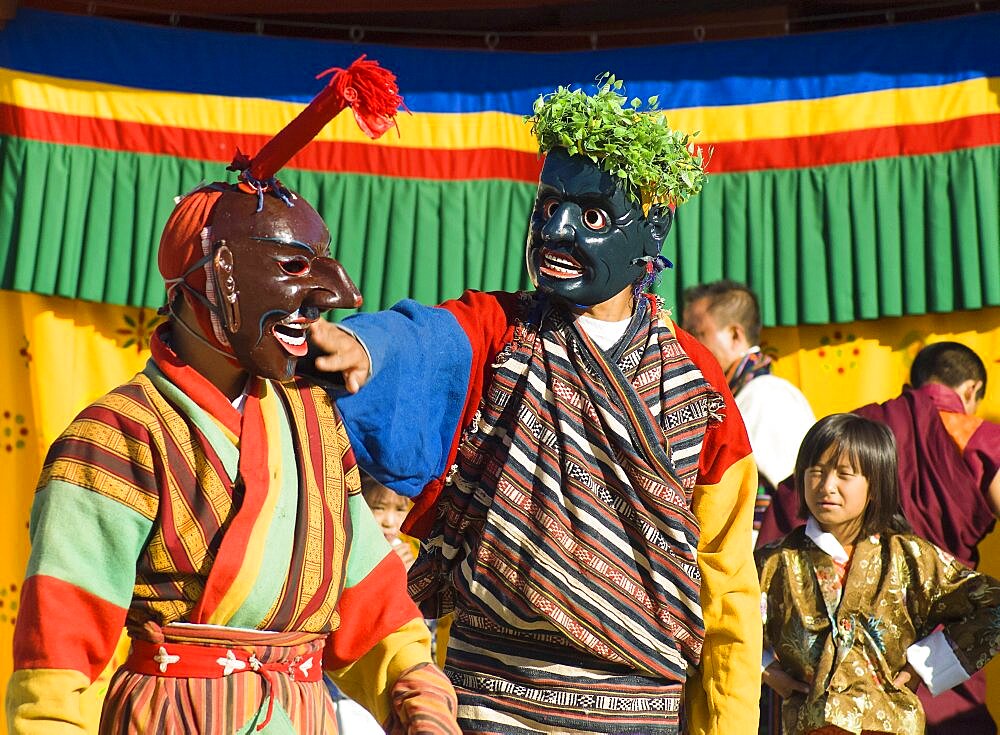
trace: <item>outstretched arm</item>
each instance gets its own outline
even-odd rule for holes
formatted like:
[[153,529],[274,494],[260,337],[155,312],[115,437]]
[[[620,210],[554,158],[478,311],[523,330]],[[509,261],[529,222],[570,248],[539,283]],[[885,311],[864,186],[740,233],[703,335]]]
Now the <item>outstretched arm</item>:
[[[506,339],[516,294],[467,292],[459,299],[431,308],[410,300],[401,301],[390,310],[355,315],[345,319],[343,326],[357,336],[357,342],[347,334],[335,334],[328,327],[319,328],[336,352],[329,362],[318,358],[315,365],[350,371],[364,387],[356,393],[336,396],[359,466],[393,491],[417,499],[403,530],[417,536],[425,534],[434,515],[432,511],[443,478],[454,459],[461,428],[468,424],[477,407],[494,358]],[[371,374],[366,383],[360,379],[367,373],[359,348],[370,357]]]
[[318,371],[342,375],[346,390],[352,394],[357,393],[371,375],[371,363],[369,353],[354,333],[341,326],[324,321],[317,321],[311,326],[309,340],[313,346],[322,353],[315,358],[315,366]]
[[334,395],[359,465],[382,484],[405,497],[417,497],[428,483],[444,474],[466,395],[469,376],[470,354],[469,340],[448,311],[404,300],[389,310],[355,315],[346,320],[343,327],[315,324],[311,337],[315,346],[328,353],[315,359],[317,371],[329,368],[342,374],[349,392]]

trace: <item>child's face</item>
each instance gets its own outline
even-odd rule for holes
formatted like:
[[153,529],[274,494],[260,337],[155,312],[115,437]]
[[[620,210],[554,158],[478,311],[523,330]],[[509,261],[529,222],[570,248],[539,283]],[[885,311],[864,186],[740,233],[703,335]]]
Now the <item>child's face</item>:
[[804,495],[808,509],[824,531],[831,533],[844,545],[853,544],[862,526],[868,499],[868,479],[853,467],[849,456],[845,453],[834,456],[834,448],[830,447],[821,456],[818,463],[806,469],[804,477],[805,490]]
[[365,493],[365,498],[386,539],[391,542],[399,536],[401,524],[405,518],[410,506],[409,499],[396,493],[386,487],[380,487]]

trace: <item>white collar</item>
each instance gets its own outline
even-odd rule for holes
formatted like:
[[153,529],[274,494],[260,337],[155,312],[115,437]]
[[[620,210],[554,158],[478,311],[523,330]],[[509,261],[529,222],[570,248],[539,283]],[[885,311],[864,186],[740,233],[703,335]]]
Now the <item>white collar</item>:
[[843,565],[849,561],[850,557],[840,543],[833,534],[823,531],[816,520],[811,515],[807,520],[805,531],[807,537],[811,539],[819,548],[830,556],[834,562]]
[[252,377],[248,377],[247,381],[241,394],[231,401],[231,403],[236,410],[241,414],[243,413],[248,395],[248,391],[252,382]]
[[616,344],[623,336],[632,318],[631,316],[619,321],[606,321],[597,319],[582,314],[577,316],[577,323],[598,346],[603,350],[608,350]]

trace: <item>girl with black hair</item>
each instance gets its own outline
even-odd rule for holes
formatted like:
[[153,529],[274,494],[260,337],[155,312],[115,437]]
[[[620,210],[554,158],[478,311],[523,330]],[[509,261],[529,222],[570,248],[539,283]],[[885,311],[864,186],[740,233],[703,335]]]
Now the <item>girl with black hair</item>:
[[795,482],[807,524],[757,552],[756,559],[761,585],[765,648],[763,680],[783,697],[782,716],[785,734],[884,733],[924,733],[924,715],[914,690],[923,681],[935,695],[960,683],[988,662],[1000,648],[1000,582],[972,570],[912,532],[900,512],[896,444],[887,426],[852,414],[836,414],[817,421],[802,442],[795,467]]

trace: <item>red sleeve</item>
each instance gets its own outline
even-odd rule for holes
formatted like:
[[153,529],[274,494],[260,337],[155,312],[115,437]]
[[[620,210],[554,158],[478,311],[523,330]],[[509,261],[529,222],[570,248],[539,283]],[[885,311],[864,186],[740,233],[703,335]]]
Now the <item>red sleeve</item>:
[[26,579],[23,586],[13,641],[13,655],[14,669],[69,669],[81,672],[94,682],[112,656],[125,624],[126,610],[69,582],[51,576],[36,574]]
[[358,660],[379,642],[408,622],[422,617],[418,609],[407,593],[406,571],[398,555],[390,551],[364,579],[355,586],[344,589],[338,604],[341,620],[340,627],[332,633],[324,654],[324,668],[332,670],[340,669]]
[[674,324],[672,328],[681,346],[710,384],[721,396],[725,404],[723,420],[709,425],[700,458],[698,484],[709,485],[719,482],[724,472],[736,462],[751,453],[750,442],[742,419],[721,367],[713,355],[693,336]]
[[[440,305],[454,316],[468,337],[473,353],[469,387],[461,427],[467,426],[478,408],[483,391],[492,375],[492,366],[497,355],[511,337],[517,294],[498,292],[488,293],[468,290],[458,299],[445,302]],[[457,440],[450,457],[456,456]]]

